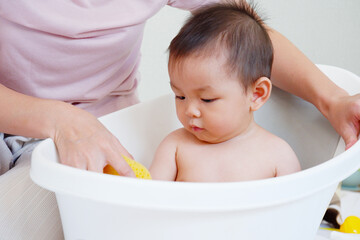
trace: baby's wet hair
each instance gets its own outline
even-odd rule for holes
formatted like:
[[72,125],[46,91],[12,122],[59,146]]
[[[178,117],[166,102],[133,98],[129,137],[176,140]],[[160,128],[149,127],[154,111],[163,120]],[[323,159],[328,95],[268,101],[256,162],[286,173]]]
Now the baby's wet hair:
[[218,54],[225,53],[227,61],[226,64],[230,75],[235,72],[246,90],[255,81],[259,78],[264,76],[270,78],[273,59],[273,47],[264,22],[259,16],[256,11],[256,5],[239,0],[237,1],[229,1],[226,3],[209,4],[199,9],[193,13],[194,15],[190,17],[177,35],[172,41],[169,47],[169,56],[170,64],[176,64],[187,57],[192,56],[208,57]]

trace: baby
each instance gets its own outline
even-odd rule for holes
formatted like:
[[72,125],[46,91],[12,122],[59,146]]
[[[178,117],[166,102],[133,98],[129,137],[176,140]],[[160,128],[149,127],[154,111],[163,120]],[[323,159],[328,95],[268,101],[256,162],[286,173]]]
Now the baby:
[[219,182],[253,180],[275,177],[293,173],[300,170],[300,165],[295,154],[289,145],[283,140],[262,128],[254,122],[253,112],[259,109],[269,98],[272,86],[269,80],[273,58],[273,51],[272,44],[264,24],[252,7],[245,2],[209,5],[195,12],[172,41],[169,47],[169,71],[171,87],[176,97],[176,109],[178,118],[184,127],[169,134],[161,143],[156,152],[150,171],[153,179],[195,182]]

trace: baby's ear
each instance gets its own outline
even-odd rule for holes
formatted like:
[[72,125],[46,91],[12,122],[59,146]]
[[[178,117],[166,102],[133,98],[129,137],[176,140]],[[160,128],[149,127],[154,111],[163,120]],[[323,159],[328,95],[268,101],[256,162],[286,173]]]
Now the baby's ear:
[[248,90],[251,90],[250,94],[251,100],[250,109],[251,111],[255,111],[259,109],[268,99],[270,96],[271,91],[272,87],[271,81],[268,78],[264,77],[260,77],[260,78],[256,80],[250,88],[252,88]]

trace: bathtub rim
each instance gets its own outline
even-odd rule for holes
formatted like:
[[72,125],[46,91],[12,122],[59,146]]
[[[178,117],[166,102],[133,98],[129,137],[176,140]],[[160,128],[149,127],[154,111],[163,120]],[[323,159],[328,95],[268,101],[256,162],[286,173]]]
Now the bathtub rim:
[[[335,186],[344,179],[352,174],[354,169],[360,168],[360,161],[356,159],[356,155],[360,155],[360,140],[354,146],[335,157],[315,166],[290,175],[273,178],[240,182],[203,183],[175,182],[152,180],[144,180],[104,174],[82,170],[60,164],[56,161],[48,161],[41,156],[41,150],[48,147],[49,144],[55,147],[51,139],[47,139],[41,143],[33,152],[34,158],[30,172],[31,179],[39,185],[58,194],[62,194],[71,195],[75,197],[85,198],[117,205],[124,205],[135,208],[180,211],[203,212],[217,212],[232,211],[265,207],[274,206],[294,201],[314,194],[327,188]],[[305,180],[309,183],[309,178],[314,178],[312,188],[307,187],[303,187],[302,191],[292,191],[289,196],[268,200],[262,200],[245,206],[239,202],[224,206],[213,203],[206,207],[202,206],[186,206],[180,202],[173,202],[165,204],[155,201],[151,202],[147,201],[136,201],[137,197],[144,196],[138,192],[132,198],[128,196],[125,201],[123,192],[130,193],[132,189],[145,190],[149,194],[162,190],[168,193],[181,192],[184,194],[190,194],[195,197],[210,191],[213,197],[231,190],[239,191],[253,189],[259,189],[263,190],[266,187],[278,189],[287,186],[283,191],[289,195],[289,190],[296,188],[295,186],[289,188],[289,183],[296,183],[299,178]],[[101,188],[91,189],[96,191],[84,191],[82,183],[74,187],[73,182],[78,182],[85,179],[87,185],[95,185],[101,182],[108,190]],[[344,164],[349,162],[353,163],[352,168],[342,169],[341,174],[334,174],[334,171]],[[324,179],[319,177],[320,172],[328,171],[337,176],[331,179]],[[118,184],[122,184],[124,188],[119,192],[113,191],[110,185],[114,187],[118,186]],[[66,175],[66,181],[63,180]]]

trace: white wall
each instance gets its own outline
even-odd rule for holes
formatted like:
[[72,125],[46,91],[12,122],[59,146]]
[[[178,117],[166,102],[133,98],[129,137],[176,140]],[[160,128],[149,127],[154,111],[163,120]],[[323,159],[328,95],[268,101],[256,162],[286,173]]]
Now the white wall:
[[[260,10],[268,19],[266,23],[280,32],[288,38],[314,62],[317,63],[333,65],[341,67],[351,71],[360,76],[360,0],[254,0],[258,3]],[[142,50],[143,55],[140,69],[142,77],[142,81],[139,88],[140,97],[142,101],[148,100],[160,95],[170,92],[169,81],[167,70],[167,54],[166,50],[172,38],[176,35],[189,13],[185,11],[180,10],[169,7],[165,7],[156,16],[149,20],[145,30],[144,40]]]
[[167,49],[172,39],[178,32],[189,15],[189,12],[173,8],[168,6],[163,9],[155,16],[149,20],[145,28],[144,39],[142,47],[142,58],[140,68],[141,77],[142,79],[139,88],[139,94],[142,101],[148,100],[166,93],[171,92],[167,68],[167,62],[168,58]]
[[260,6],[269,18],[268,24],[283,34],[310,58],[313,62],[318,63],[333,65],[344,68],[360,75],[360,0],[256,0]]

